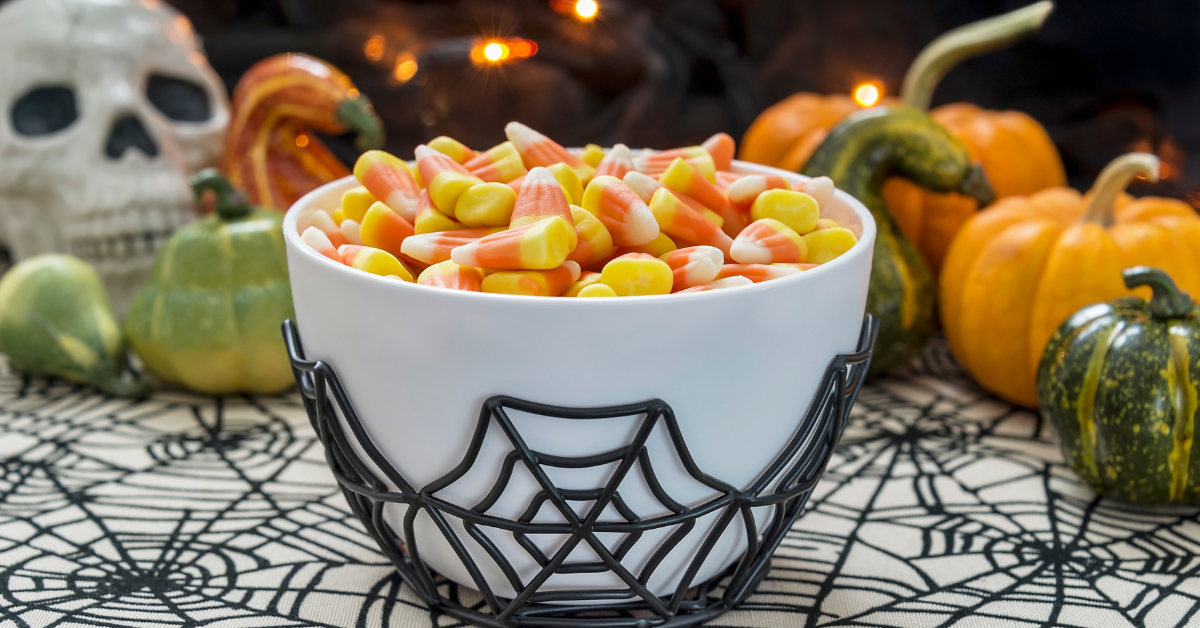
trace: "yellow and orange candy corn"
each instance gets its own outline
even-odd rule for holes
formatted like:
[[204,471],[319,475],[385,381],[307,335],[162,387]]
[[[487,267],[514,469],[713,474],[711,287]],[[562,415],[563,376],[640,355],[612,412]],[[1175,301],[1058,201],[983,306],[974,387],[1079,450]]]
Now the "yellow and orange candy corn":
[[733,238],[746,226],[746,221],[720,190],[691,164],[677,157],[658,179],[662,184],[673,191],[687,195],[721,216],[723,220],[722,230]]
[[766,218],[774,219],[784,224],[797,233],[803,235],[814,229],[820,217],[820,206],[814,198],[803,192],[796,192],[789,189],[773,189],[762,192],[755,198],[749,216],[756,221]]
[[583,161],[594,168],[598,166],[605,156],[605,152],[603,148],[596,144],[590,143],[585,145],[584,149],[580,157]]
[[572,228],[569,238],[569,250],[573,250],[577,244],[577,237],[573,228],[574,220],[566,194],[550,170],[542,167],[533,167],[526,176],[517,197],[511,214],[510,227],[520,227],[552,217],[560,217]]
[[430,266],[420,273],[416,283],[423,285],[445,288],[464,291],[481,292],[484,275],[479,268],[460,266],[449,259]]
[[837,227],[826,229],[816,230],[803,236],[808,248],[808,257],[807,261],[818,264],[822,264],[837,258],[854,246],[857,242],[856,236],[848,229]]
[[700,145],[705,148],[712,158],[717,172],[728,171],[732,169],[732,163],[736,150],[736,144],[733,138],[729,135],[723,132],[718,132]]
[[584,189],[575,171],[565,164],[559,163],[545,168],[552,173],[567,197],[569,203],[577,205],[581,200]]
[[449,157],[425,145],[419,145],[415,152],[418,169],[434,207],[453,219],[455,206],[459,196],[469,188],[483,182]]
[[581,182],[589,182],[594,175],[594,168],[546,136],[523,124],[516,122],[510,122],[505,127],[506,138],[514,144],[527,168],[546,167],[559,163],[565,163],[575,171]]
[[610,297],[617,297],[618,295],[615,290],[603,283],[595,283],[580,290],[576,296],[583,298]]
[[722,171],[719,170],[716,175],[715,181],[714,183],[719,190],[726,192],[733,183],[747,175],[730,172]]
[[343,263],[343,259],[324,232],[314,226],[308,226],[301,234],[301,240],[317,252],[339,263]]
[[605,175],[613,176],[617,178],[623,178],[626,173],[635,170],[632,154],[626,145],[618,143],[612,147],[608,154],[604,157],[596,168],[596,176]]
[[585,190],[582,207],[600,220],[608,230],[616,246],[638,246],[650,242],[656,238],[660,232],[659,227],[649,208],[637,193],[620,179],[606,175],[597,177],[590,182]]
[[468,227],[434,208],[432,202],[429,197],[428,190],[422,190],[418,212],[414,225],[414,234],[423,234],[463,229]]
[[503,271],[490,274],[483,280],[481,286],[483,292],[528,296],[558,296],[570,287],[580,277],[581,271],[578,264],[568,260],[556,268],[544,270]]
[[662,260],[647,254],[637,253],[629,253],[607,263],[601,272],[601,283],[608,286],[619,296],[645,296],[670,294],[673,283],[673,275],[670,266]]
[[800,269],[786,265],[744,264],[724,264],[717,276],[717,280],[738,276],[747,278],[755,283],[777,279],[799,273]]
[[402,254],[425,264],[433,265],[451,259],[451,251],[456,248],[468,244],[504,229],[498,228],[485,228],[483,229],[463,229],[414,235],[405,239],[401,247]]
[[727,198],[739,211],[748,212],[756,198],[765,191],[775,189],[792,190],[791,186],[783,177],[776,175],[749,175],[738,179],[731,184],[726,191]]
[[451,259],[461,265],[494,270],[547,270],[555,268],[563,264],[571,250],[570,245],[571,239],[576,237],[574,228],[558,215],[537,222],[491,234],[473,242],[451,250]]
[[567,259],[577,262],[582,267],[588,267],[610,257],[615,249],[610,235],[607,229],[596,217],[582,208],[573,205],[570,206],[577,238],[577,244],[569,255]]
[[726,278],[717,280],[703,285],[682,290],[678,293],[688,293],[701,292],[722,289],[753,285],[754,281],[742,276],[731,276]]
[[456,203],[454,214],[457,220],[468,227],[474,228],[501,227],[509,225],[518,194],[510,187],[502,183],[494,182],[487,182],[472,187],[463,192]]
[[722,268],[724,260],[724,255],[722,251],[714,247],[708,246],[695,246],[670,252],[660,257],[671,268],[673,275],[673,282],[672,291],[679,291],[713,282]]
[[[642,173],[634,171],[625,174],[624,182],[637,192],[644,202],[649,204],[657,190],[665,187],[658,181]],[[677,191],[671,191],[678,199],[697,211],[719,227],[723,226],[724,220],[721,216],[690,197]]]
[[394,276],[404,281],[412,282],[413,278],[411,273],[405,265],[391,253],[373,247],[353,245],[344,245],[338,249],[345,264],[359,270],[386,277]]
[[[351,189],[343,193],[340,210],[341,210],[343,219],[351,219],[360,223],[369,207],[379,200],[363,186],[359,186]],[[335,222],[341,223],[335,216]]]
[[404,239],[414,234],[414,226],[381,202],[377,202],[367,211],[360,228],[360,237],[364,245],[384,250],[396,256],[401,255],[401,249]]
[[476,152],[454,139],[447,136],[440,136],[428,142],[427,145],[431,148],[453,159],[456,163],[463,164],[476,156]]
[[341,232],[339,226],[325,210],[310,208],[300,213],[297,219],[297,229],[302,235],[308,228],[313,227],[321,231],[330,241],[335,248],[346,243],[345,237]]
[[614,257],[634,252],[647,254],[660,258],[664,255],[678,248],[676,242],[664,233],[660,233],[659,236],[650,242],[642,245],[631,247],[619,247]]
[[661,230],[669,236],[696,245],[714,246],[728,256],[734,241],[714,223],[679,199],[666,187],[655,192],[649,207]]
[[486,182],[508,183],[526,174],[527,169],[516,148],[512,142],[506,141],[478,155],[464,163],[463,166],[474,175]]
[[564,292],[559,296],[568,297],[576,297],[581,291],[589,286],[600,283],[601,279],[601,273],[590,271],[581,271],[580,277]]
[[660,151],[656,153],[644,154],[634,158],[635,169],[649,176],[659,178],[671,165],[675,159],[682,159],[698,171],[700,175],[710,182],[714,182],[716,170],[714,160],[707,150],[700,146],[693,146]]
[[801,263],[808,261],[808,246],[804,239],[793,230],[781,222],[770,218],[763,218],[747,226],[732,243],[729,254],[734,261],[743,264]]
[[820,208],[825,208],[834,197],[835,189],[834,182],[828,177],[827,176],[816,177],[806,182],[798,183],[793,189],[798,192],[803,192],[807,194],[815,200]]
[[[354,176],[374,198],[388,206],[407,220],[412,221],[417,213],[417,202],[421,190],[406,162],[388,153],[376,150],[371,150],[361,154],[354,167]],[[361,222],[362,216],[357,217],[353,214],[347,212],[346,216]]]

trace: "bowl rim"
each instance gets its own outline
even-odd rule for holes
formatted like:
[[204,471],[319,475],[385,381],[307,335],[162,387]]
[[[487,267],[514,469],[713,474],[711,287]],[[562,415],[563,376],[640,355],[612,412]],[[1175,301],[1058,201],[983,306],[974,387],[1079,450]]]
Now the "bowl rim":
[[[539,302],[565,304],[551,307],[620,307],[624,304],[669,298],[674,302],[699,299],[734,298],[751,290],[762,291],[780,289],[784,286],[803,281],[812,274],[825,274],[854,263],[853,259],[871,253],[877,233],[877,227],[873,215],[860,201],[840,188],[835,188],[835,197],[843,200],[862,222],[862,233],[853,247],[835,259],[808,270],[790,276],[727,290],[713,290],[683,294],[651,295],[603,299],[578,299],[489,293],[455,290],[423,285],[414,282],[400,281],[357,270],[329,259],[304,243],[295,227],[300,211],[314,205],[317,198],[353,182],[358,185],[352,174],[318,187],[298,199],[287,211],[283,220],[284,237],[287,248],[292,248],[320,263],[326,264],[336,272],[347,272],[349,281],[374,281],[384,290],[417,290],[419,294],[434,298],[464,299],[469,301],[483,299],[480,303],[494,302],[498,299],[527,303]],[[732,171],[739,174],[764,174],[779,175],[793,184],[812,179],[807,176],[764,165],[734,160]],[[576,301],[589,303],[589,305],[574,305]]]

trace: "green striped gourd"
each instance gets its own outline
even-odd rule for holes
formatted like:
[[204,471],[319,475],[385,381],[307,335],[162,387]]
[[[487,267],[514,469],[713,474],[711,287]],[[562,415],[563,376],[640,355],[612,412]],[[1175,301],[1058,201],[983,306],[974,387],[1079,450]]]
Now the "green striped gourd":
[[1193,453],[1195,425],[1200,418],[1200,310],[1186,292],[1179,291],[1165,271],[1139,266],[1123,272],[1128,288],[1147,286],[1154,292],[1150,301],[1128,296],[1082,309],[1059,328],[1043,353],[1038,372],[1038,389],[1041,414],[1055,427],[1065,459],[1076,473],[1102,495],[1141,504],[1200,501],[1200,452]]

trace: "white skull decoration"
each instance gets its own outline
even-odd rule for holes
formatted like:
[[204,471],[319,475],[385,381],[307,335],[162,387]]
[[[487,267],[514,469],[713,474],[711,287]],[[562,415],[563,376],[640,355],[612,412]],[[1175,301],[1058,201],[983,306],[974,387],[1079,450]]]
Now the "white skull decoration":
[[159,0],[13,0],[0,7],[0,223],[0,239],[17,259],[48,252],[69,252],[92,264],[104,280],[117,313],[122,315],[151,268],[156,250],[174,229],[195,216],[187,175],[218,161],[230,112],[226,92],[205,58],[188,19]]

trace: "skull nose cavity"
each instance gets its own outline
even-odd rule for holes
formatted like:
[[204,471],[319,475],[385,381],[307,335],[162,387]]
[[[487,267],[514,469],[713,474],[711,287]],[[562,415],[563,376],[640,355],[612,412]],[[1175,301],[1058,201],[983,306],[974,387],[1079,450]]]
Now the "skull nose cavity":
[[150,157],[156,157],[159,152],[158,146],[142,123],[137,117],[130,115],[117,120],[110,132],[105,149],[106,155],[113,160],[119,159],[130,148],[137,148]]

